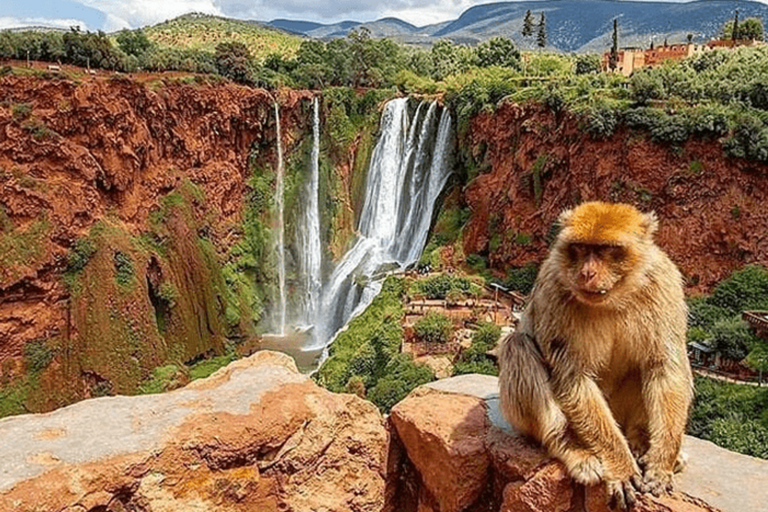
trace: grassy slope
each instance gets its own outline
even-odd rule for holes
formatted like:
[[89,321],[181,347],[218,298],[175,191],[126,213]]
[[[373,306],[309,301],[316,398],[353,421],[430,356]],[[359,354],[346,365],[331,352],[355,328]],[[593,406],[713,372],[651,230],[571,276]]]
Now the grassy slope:
[[207,15],[189,14],[143,29],[150,41],[157,45],[213,52],[219,43],[236,41],[244,43],[257,61],[262,62],[270,53],[277,53],[287,58],[295,55],[303,38],[274,29],[262,27],[243,21]]

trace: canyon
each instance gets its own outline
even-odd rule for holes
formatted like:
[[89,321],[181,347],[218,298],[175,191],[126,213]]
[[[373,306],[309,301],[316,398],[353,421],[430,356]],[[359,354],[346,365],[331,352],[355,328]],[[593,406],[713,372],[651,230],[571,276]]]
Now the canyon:
[[[646,134],[621,126],[609,139],[593,139],[576,115],[531,104],[500,103],[494,112],[480,112],[449,137],[449,110],[433,100],[401,103],[414,125],[400,133],[404,163],[386,172],[404,172],[396,181],[384,182],[370,171],[375,187],[411,186],[402,205],[376,206],[366,199],[369,163],[375,160],[379,119],[394,91],[332,90],[323,94],[283,89],[274,93],[204,78],[85,78],[7,76],[0,79],[0,228],[0,365],[9,413],[47,411],[83,398],[113,394],[133,394],[163,364],[192,362],[233,349],[243,355],[258,347],[258,333],[273,330],[279,266],[290,294],[286,306],[295,325],[325,299],[326,339],[350,317],[364,294],[368,301],[377,290],[371,276],[387,259],[411,265],[425,242],[430,220],[454,208],[468,212],[459,240],[446,250],[461,268],[472,254],[485,259],[491,272],[502,278],[507,269],[543,259],[559,212],[586,199],[626,201],[660,215],[659,243],[680,266],[690,294],[709,291],[719,280],[748,263],[768,263],[767,212],[762,208],[768,189],[766,166],[724,156],[719,140],[693,137],[678,147],[654,142]],[[285,158],[285,264],[275,262],[273,197],[279,164],[278,133]],[[363,233],[357,245],[391,243],[392,229],[407,232],[413,246],[393,246],[362,274],[354,250],[356,233]],[[435,165],[446,165],[425,197],[418,196],[418,176]],[[398,220],[376,227],[367,210],[393,207]],[[416,141],[423,137],[425,146],[456,155],[430,165]],[[302,248],[317,237],[321,250],[310,263]],[[319,217],[310,225],[306,211],[316,208]],[[444,198],[442,209],[428,210],[439,196]],[[321,298],[317,282],[332,283]],[[349,263],[350,271],[336,278],[333,273]],[[308,265],[321,275],[308,280]],[[304,198],[316,193],[315,205]]]

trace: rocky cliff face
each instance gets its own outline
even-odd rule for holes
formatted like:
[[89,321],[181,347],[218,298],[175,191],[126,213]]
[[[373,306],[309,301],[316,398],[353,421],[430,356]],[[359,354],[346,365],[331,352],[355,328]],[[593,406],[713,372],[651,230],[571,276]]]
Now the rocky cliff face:
[[[607,511],[602,487],[585,489],[572,483],[561,465],[545,456],[541,449],[518,437],[498,415],[498,384],[494,377],[471,375],[444,380],[419,388],[393,409],[389,420],[384,419],[374,405],[353,395],[329,393],[298,373],[292,360],[282,354],[259,352],[183,389],[164,394],[136,397],[113,397],[88,400],[45,415],[28,415],[0,420],[0,510],[35,510],[96,512],[156,512],[176,510],[226,511],[433,512],[527,511],[534,512]],[[643,497],[637,512],[711,512],[719,510],[701,501],[706,498],[725,511],[763,510],[767,496],[763,483],[768,473],[768,462],[726,452],[708,443],[688,438],[692,481],[681,480],[679,493],[661,498]]]
[[227,252],[246,237],[243,227],[246,207],[250,203],[252,166],[270,166],[275,158],[274,100],[281,104],[283,145],[289,152],[308,129],[310,93],[288,92],[278,95],[229,84],[166,82],[140,83],[127,79],[89,79],[81,83],[65,80],[10,76],[0,79],[0,357],[6,412],[46,410],[84,396],[133,392],[154,367],[170,361],[183,361],[220,349],[243,313],[234,306],[240,305],[222,274],[222,267],[233,257]]
[[643,210],[655,210],[660,218],[660,228],[656,239],[683,271],[691,291],[705,291],[736,269],[753,262],[768,263],[768,212],[763,206],[768,198],[768,167],[726,157],[718,140],[693,139],[677,147],[651,142],[649,135],[621,128],[608,140],[595,140],[588,135],[577,118],[564,112],[556,114],[542,107],[504,103],[493,113],[482,113],[473,120],[463,142],[467,160],[475,163],[480,174],[465,188],[464,200],[473,213],[463,237],[465,254],[487,254],[492,268],[503,272],[507,266],[520,266],[530,261],[542,261],[554,232],[553,224],[562,210],[588,200],[622,201],[634,204]]

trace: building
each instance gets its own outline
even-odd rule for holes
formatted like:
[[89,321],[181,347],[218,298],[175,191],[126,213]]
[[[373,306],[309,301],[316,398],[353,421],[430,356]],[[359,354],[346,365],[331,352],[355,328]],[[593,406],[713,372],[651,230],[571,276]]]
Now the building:
[[[704,52],[711,51],[717,48],[732,48],[744,46],[758,46],[766,43],[749,39],[743,40],[725,40],[717,39],[702,45],[691,43],[679,43],[654,47],[646,49],[631,47],[619,49],[617,67],[614,72],[619,73],[626,77],[631,76],[634,71],[646,67],[652,67],[660,65],[667,61],[675,61],[684,59]],[[604,71],[610,71],[610,51],[603,53],[602,66]]]
[[[684,59],[713,48],[706,45],[699,45],[691,43],[680,43],[678,44],[667,45],[645,49],[639,48],[623,48],[618,51],[618,62],[615,72],[620,73],[626,77],[631,76],[633,72],[644,67],[653,67],[670,60],[676,61]],[[608,72],[610,61],[610,51],[603,54],[603,69]]]

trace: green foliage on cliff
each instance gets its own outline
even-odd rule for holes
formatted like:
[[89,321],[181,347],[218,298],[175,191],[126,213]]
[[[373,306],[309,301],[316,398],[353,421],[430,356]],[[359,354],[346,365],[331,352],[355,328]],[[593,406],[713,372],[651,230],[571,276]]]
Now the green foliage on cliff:
[[420,296],[430,299],[445,299],[452,292],[456,292],[466,297],[473,296],[478,296],[481,292],[480,284],[471,278],[463,276],[455,276],[447,274],[438,274],[415,282],[409,292],[411,296],[416,298]]
[[450,341],[453,331],[453,325],[450,319],[443,314],[435,312],[429,312],[414,323],[414,331],[418,339],[422,341],[436,343],[445,343]]
[[717,285],[710,296],[689,300],[689,341],[695,341],[710,346],[727,358],[736,361],[744,360],[755,369],[768,372],[768,341],[758,338],[741,318],[742,312],[746,310],[768,310],[768,269],[758,265],[750,265],[739,271],[734,272],[731,276]]
[[493,349],[498,343],[501,333],[501,328],[493,323],[482,323],[472,336],[472,343],[470,347],[462,352],[457,363],[454,366],[453,376],[473,373],[477,373],[489,375],[498,375],[498,366],[486,353]]
[[403,301],[406,291],[406,281],[402,278],[388,277],[383,284],[381,292],[366,310],[348,324],[348,328],[339,334],[329,348],[329,357],[312,377],[316,382],[334,392],[345,392],[351,381],[364,383],[367,397],[386,412],[414,388],[424,383],[434,380],[434,376],[428,368],[414,364],[409,355],[399,353],[403,337],[403,331],[400,323],[404,314]]
[[711,441],[727,449],[762,458],[768,458],[768,389],[716,381],[699,376],[695,377],[695,398],[688,429],[689,434]]

